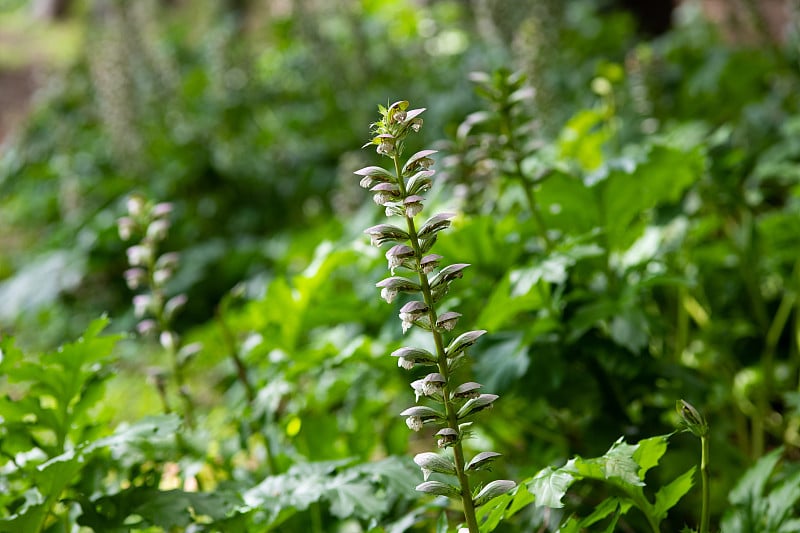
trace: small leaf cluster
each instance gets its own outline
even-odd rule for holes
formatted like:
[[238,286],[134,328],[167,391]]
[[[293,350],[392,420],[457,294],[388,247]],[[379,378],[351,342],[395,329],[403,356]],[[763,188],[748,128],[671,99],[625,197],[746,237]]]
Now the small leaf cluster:
[[[432,187],[434,149],[418,151],[403,162],[401,158],[407,135],[420,129],[424,109],[408,109],[408,101],[399,101],[387,107],[379,106],[381,119],[372,125],[372,140],[363,146],[375,145],[377,153],[393,159],[394,169],[388,170],[379,166],[369,166],[354,172],[361,177],[360,185],[372,192],[375,203],[384,208],[387,217],[401,219],[401,226],[384,223],[365,229],[374,246],[391,245],[385,253],[391,275],[376,284],[386,302],[391,303],[402,293],[410,296],[398,311],[403,333],[414,327],[431,332],[437,353],[419,347],[403,346],[392,353],[401,368],[432,367],[431,372],[411,383],[418,404],[423,398],[433,405],[419,404],[400,412],[409,428],[417,432],[430,425],[434,427],[438,448],[453,448],[453,457],[430,452],[420,453],[414,459],[423,472],[424,482],[417,487],[418,491],[463,500],[469,531],[475,528],[474,508],[514,488],[515,482],[498,479],[471,493],[468,476],[474,472],[486,468],[501,454],[489,451],[481,452],[466,463],[461,444],[469,434],[472,415],[492,407],[499,396],[480,392],[481,384],[471,381],[457,383],[452,374],[463,362],[467,351],[487,331],[471,330],[457,335],[453,333],[462,315],[454,310],[442,312],[437,308],[455,280],[461,278],[468,264],[458,263],[442,266],[443,257],[431,252],[440,232],[448,228],[456,214],[447,212],[435,214],[418,226],[415,217],[421,213],[425,199],[423,195]],[[428,478],[434,473],[457,477],[458,485]]]

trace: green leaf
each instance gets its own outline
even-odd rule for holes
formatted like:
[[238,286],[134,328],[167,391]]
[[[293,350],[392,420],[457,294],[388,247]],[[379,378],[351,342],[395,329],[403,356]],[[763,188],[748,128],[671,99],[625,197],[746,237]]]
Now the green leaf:
[[597,458],[585,459],[578,457],[570,461],[563,468],[582,477],[603,481],[614,480],[632,486],[644,486],[643,481],[638,477],[639,466],[632,457],[638,446],[625,443],[620,437],[602,457]]
[[667,444],[669,437],[673,434],[667,434],[644,439],[638,442],[638,447],[633,454],[633,458],[640,468],[638,472],[639,478],[643,480],[647,472],[652,468],[656,466],[667,449]]
[[499,524],[503,519],[506,513],[506,509],[514,497],[510,494],[505,494],[496,498],[479,508],[476,512],[476,517],[479,524],[480,533],[491,533]]
[[80,501],[83,513],[78,520],[79,525],[87,526],[97,531],[126,531],[132,528],[158,527],[165,530],[184,529],[198,522],[197,517],[203,517],[213,523],[224,520],[238,512],[243,502],[238,494],[231,491],[217,490],[212,493],[190,492],[179,490],[162,491],[152,487],[135,486],[108,496],[103,496],[94,500],[84,499]]
[[561,501],[569,487],[577,478],[571,473],[562,469],[557,470],[552,467],[548,466],[527,482],[527,487],[530,492],[535,498],[535,506],[540,507],[561,508],[565,505]]
[[506,514],[506,519],[512,516],[535,501],[535,496],[529,492],[526,484],[519,484],[514,495],[514,498]]
[[[602,520],[612,514],[619,511],[620,507],[620,499],[613,497],[604,500],[596,506],[592,513],[581,519],[578,523],[581,528],[586,528]],[[611,523],[613,531],[613,527],[616,523],[616,519]]]
[[745,473],[736,485],[730,492],[728,496],[729,502],[733,505],[745,505],[762,497],[765,488],[769,478],[776,465],[780,459],[783,452],[783,447],[776,449],[762,457]]
[[647,221],[644,215],[650,210],[658,205],[677,202],[684,191],[702,175],[706,164],[705,157],[700,147],[689,152],[666,146],[652,145],[648,150],[643,161],[632,168],[612,168],[608,170],[607,177],[593,186],[599,188],[603,211],[606,240],[613,250],[622,250],[630,246],[641,233]]
[[606,113],[600,109],[583,109],[570,118],[560,135],[558,143],[562,157],[575,159],[584,169],[591,170],[599,167],[604,158],[602,148],[611,135],[611,129],[602,125],[606,119]]
[[654,513],[658,520],[661,521],[667,516],[668,510],[675,506],[682,497],[690,490],[693,485],[694,473],[696,468],[694,466],[683,474],[658,490],[655,496]]
[[766,512],[767,522],[767,527],[777,531],[783,524],[785,520],[794,514],[794,508],[800,497],[800,471],[796,471],[781,481],[766,497],[767,508]]

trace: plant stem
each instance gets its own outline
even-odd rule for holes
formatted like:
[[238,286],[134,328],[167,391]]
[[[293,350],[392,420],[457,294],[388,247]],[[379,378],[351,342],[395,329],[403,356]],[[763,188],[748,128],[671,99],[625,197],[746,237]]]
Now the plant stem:
[[547,226],[540,212],[533,188],[534,184],[527,179],[523,171],[511,117],[509,108],[504,108],[501,112],[501,128],[507,139],[507,146],[511,153],[514,165],[514,171],[523,189],[527,199],[531,213],[536,224],[538,231],[544,242],[546,252],[549,253],[553,250],[553,243],[548,234]]
[[710,497],[709,474],[709,448],[708,435],[700,436],[701,442],[701,465],[702,499],[701,520],[699,533],[709,533],[710,509]]
[[[756,414],[759,419],[767,419],[767,412],[771,409],[770,402],[770,394],[773,388],[775,355],[778,343],[797,301],[797,296],[792,286],[790,289],[785,291],[766,333],[764,350],[761,359],[763,378],[763,386],[758,398],[758,409]],[[753,425],[760,430],[754,436],[753,457],[758,459],[763,453],[765,442],[765,435],[766,429],[760,420],[758,424]],[[800,268],[800,260],[795,266],[790,278],[790,283],[793,282]]]
[[629,485],[623,490],[634,504],[645,517],[649,526],[653,533],[660,533],[660,529],[659,522],[655,516],[653,505],[648,501],[640,487],[634,487]]
[[[427,306],[432,333],[437,353],[437,364],[439,372],[444,378],[445,382],[442,392],[442,397],[449,428],[458,429],[457,411],[450,398],[450,390],[449,367],[443,340],[440,332],[436,330],[437,314],[435,308],[435,304],[427,276],[422,270],[420,263],[422,256],[421,246],[413,218],[405,215],[411,246],[415,253],[417,265],[417,271],[424,301]],[[464,468],[465,463],[462,445],[460,439],[452,446],[457,479],[459,483],[464,515],[470,533],[480,533],[476,517],[469,480]],[[406,195],[405,184],[401,170],[399,156],[395,155],[393,159],[398,183],[402,196]]]
[[237,377],[244,387],[249,404],[252,404],[256,395],[255,390],[248,378],[246,367],[239,354],[234,337],[223,316],[222,312],[218,307],[216,317],[222,332],[223,340],[228,348],[229,354],[233,362],[237,372]]
[[[185,388],[184,369],[184,362],[180,361],[178,356],[180,347],[173,345],[166,349],[171,362],[172,373],[177,389],[178,395],[181,399],[184,407],[183,413],[186,423],[190,428],[194,427],[193,405],[192,401]],[[148,281],[151,288],[152,296],[156,303],[154,306],[154,318],[158,326],[159,333],[168,332],[174,333],[171,329],[170,322],[164,312],[164,303],[166,299],[164,292],[154,278],[155,266],[155,259],[151,258],[147,264]]]

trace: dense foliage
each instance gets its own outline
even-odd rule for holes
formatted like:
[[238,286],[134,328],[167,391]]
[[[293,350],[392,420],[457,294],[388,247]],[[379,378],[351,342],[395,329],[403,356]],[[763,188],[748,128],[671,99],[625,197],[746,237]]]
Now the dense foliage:
[[[431,2],[353,0],[341,2],[191,2],[109,2],[79,14],[88,31],[83,54],[45,88],[24,129],[3,147],[0,168],[0,299],[0,531],[371,531],[615,531],[786,532],[800,529],[800,104],[800,35],[790,31],[782,44],[730,42],[687,1],[676,13],[674,28],[658,38],[642,37],[631,14],[609,8],[610,2]],[[455,356],[481,387],[480,421],[467,429],[452,419],[410,435],[400,415],[431,380],[445,385],[433,398],[458,419],[444,346],[436,373],[412,368],[412,380],[389,354],[418,356],[452,333],[438,319],[446,315],[470,336]],[[406,175],[398,158],[395,176],[381,180],[374,151],[358,149],[365,142],[391,157],[376,110],[406,116],[405,99],[425,108],[425,126],[405,150],[438,170]],[[463,274],[452,292],[425,293],[422,247],[434,243],[444,287]],[[386,256],[368,241],[413,241],[418,227],[432,231],[407,257]],[[359,186],[359,180],[407,220],[393,233]],[[419,282],[386,277],[386,257],[419,272]],[[466,490],[463,468],[488,466],[487,449],[502,453],[493,473],[475,472]],[[452,437],[454,430],[459,455],[431,454],[430,443]],[[425,296],[414,305],[406,294],[380,301],[381,288]],[[419,189],[394,191],[409,177]],[[474,519],[461,512],[475,503]]]

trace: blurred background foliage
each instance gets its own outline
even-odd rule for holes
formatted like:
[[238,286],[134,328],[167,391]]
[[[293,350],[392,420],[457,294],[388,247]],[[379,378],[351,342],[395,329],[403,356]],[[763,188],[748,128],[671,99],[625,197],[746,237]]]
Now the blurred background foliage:
[[[387,354],[402,340],[393,308],[382,304],[371,284],[381,278],[385,263],[360,234],[376,217],[351,172],[376,161],[362,146],[378,105],[404,98],[428,109],[419,146],[440,148],[434,203],[462,213],[437,246],[448,261],[472,263],[467,282],[451,295],[467,323],[492,334],[475,348],[473,369],[486,388],[503,396],[477,437],[505,454],[505,477],[520,479],[574,454],[600,455],[622,434],[632,441],[673,430],[675,399],[688,398],[706,413],[712,429],[714,517],[722,518],[728,493],[749,465],[778,445],[794,460],[800,445],[800,70],[797,2],[774,2],[784,26],[776,29],[774,12],[743,0],[739,10],[722,11],[718,2],[644,3],[617,1],[423,0],[167,1],[76,0],[68,2],[0,2],[0,36],[14,44],[0,51],[0,82],[11,88],[12,73],[35,69],[38,88],[27,115],[3,140],[0,167],[0,330],[33,354],[78,337],[101,312],[112,316],[112,331],[131,331],[136,323],[123,277],[126,251],[115,226],[131,193],[175,204],[166,249],[181,252],[181,263],[167,290],[190,299],[175,328],[204,347],[187,366],[189,388],[203,416],[182,442],[135,449],[127,460],[98,446],[85,452],[92,470],[67,489],[121,506],[162,490],[164,509],[130,508],[156,527],[187,498],[222,524],[304,531],[364,530],[380,522],[386,531],[431,530],[426,506],[416,506],[406,452],[424,447],[394,414],[408,405],[411,390]],[[160,412],[155,369],[168,366],[156,343],[128,337],[103,361],[104,409],[74,424],[110,428]],[[696,442],[676,436],[662,478],[671,480],[696,460]],[[224,504],[169,492],[190,479],[232,498]],[[97,501],[79,503],[86,524],[108,529],[126,517],[103,515]],[[525,531],[557,518],[530,507],[503,531]],[[317,492],[272,499],[269,486],[292,486],[312,478]],[[692,494],[670,518],[671,532],[693,520]],[[588,509],[600,499],[595,486],[579,486],[572,506]],[[134,484],[99,482],[103,468]],[[238,512],[213,515],[216,504]],[[156,469],[145,459],[177,467]]]

